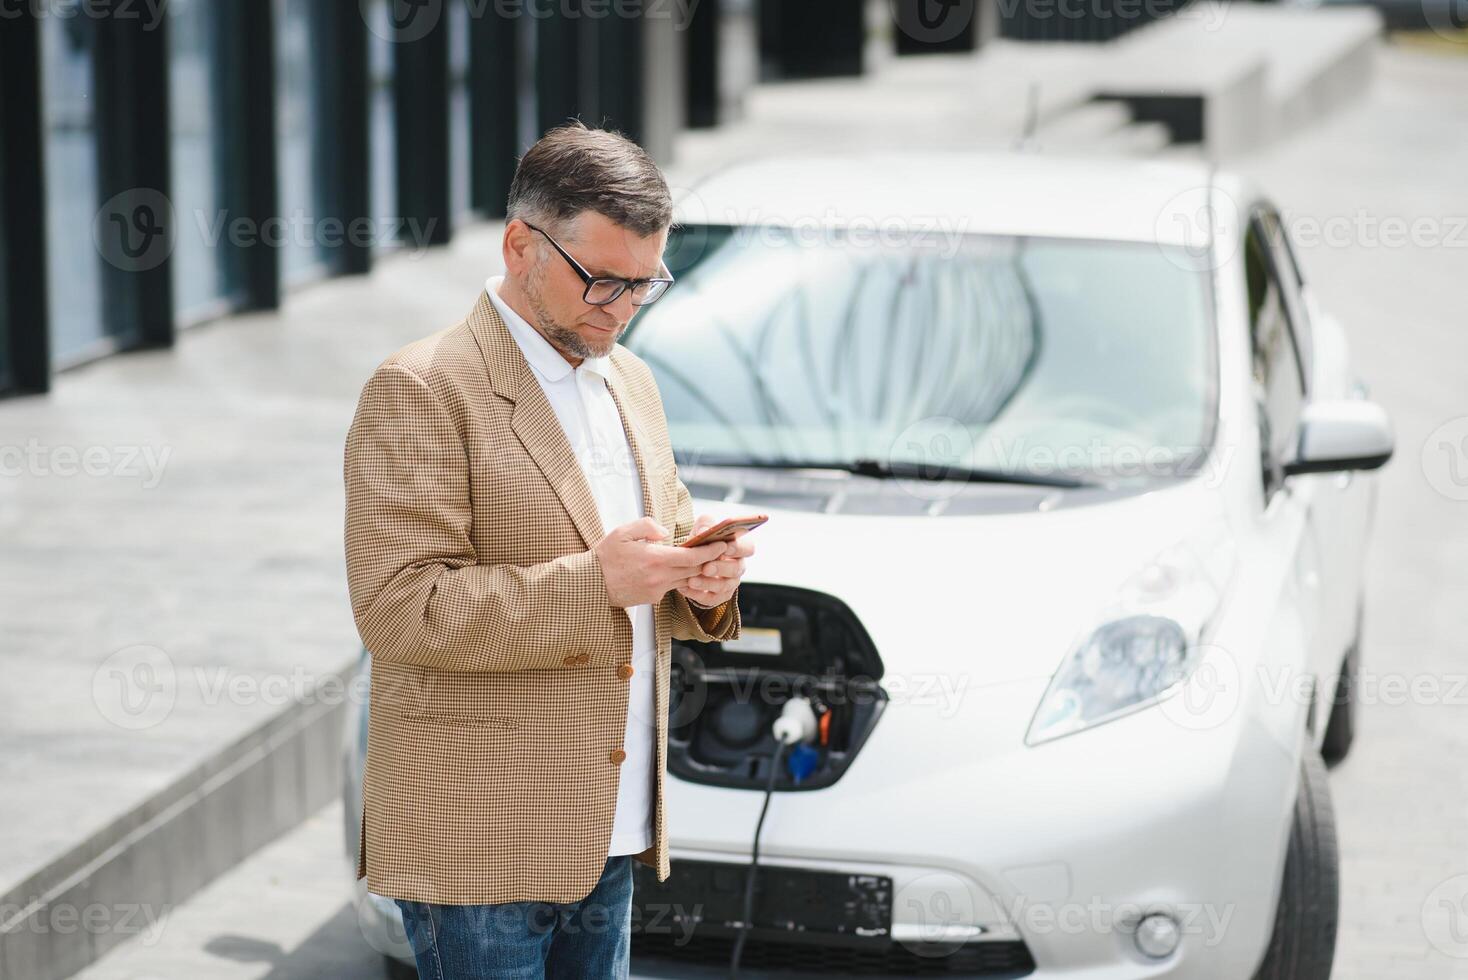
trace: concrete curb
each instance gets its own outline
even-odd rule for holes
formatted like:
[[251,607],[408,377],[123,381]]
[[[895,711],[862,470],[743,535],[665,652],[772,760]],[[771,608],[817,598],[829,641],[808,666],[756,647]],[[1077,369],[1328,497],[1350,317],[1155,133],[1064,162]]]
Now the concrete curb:
[[[332,704],[313,698],[291,705],[22,882],[0,899],[0,980],[62,980],[91,964],[115,946],[153,928],[172,907],[340,795],[340,758],[346,701],[337,697]],[[356,658],[321,682],[331,690],[349,691]]]

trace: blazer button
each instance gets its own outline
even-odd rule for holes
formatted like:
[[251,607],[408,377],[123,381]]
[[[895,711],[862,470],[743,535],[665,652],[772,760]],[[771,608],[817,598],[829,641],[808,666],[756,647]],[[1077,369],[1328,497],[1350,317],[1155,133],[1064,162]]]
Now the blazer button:
[[626,680],[632,677],[634,673],[634,667],[629,663],[623,663],[617,667],[617,674],[619,678]]
[[610,753],[610,761],[618,765],[624,762],[626,758],[626,753],[622,748],[617,748]]
[[563,658],[563,663],[568,666],[574,666],[580,664],[579,655],[569,655]]
[[582,653],[577,658],[578,665],[584,665],[589,663],[591,659],[589,653]]

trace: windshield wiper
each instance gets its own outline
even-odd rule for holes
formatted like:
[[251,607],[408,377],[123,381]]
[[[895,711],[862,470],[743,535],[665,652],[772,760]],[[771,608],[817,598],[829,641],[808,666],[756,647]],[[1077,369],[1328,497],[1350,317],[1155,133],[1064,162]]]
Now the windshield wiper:
[[1010,484],[1074,489],[1097,485],[1088,481],[1068,476],[978,468],[970,468],[903,461],[883,461],[871,459],[857,459],[845,467],[854,474],[884,479],[918,479],[922,480]]
[[913,479],[938,482],[946,481],[1037,486],[1073,489],[1102,486],[1098,483],[1061,475],[979,468],[971,468],[904,461],[883,461],[875,459],[859,459],[848,461],[801,461],[786,459],[756,459],[692,454],[678,459],[679,464],[694,466],[741,467],[768,469],[790,469],[838,471],[878,479]]

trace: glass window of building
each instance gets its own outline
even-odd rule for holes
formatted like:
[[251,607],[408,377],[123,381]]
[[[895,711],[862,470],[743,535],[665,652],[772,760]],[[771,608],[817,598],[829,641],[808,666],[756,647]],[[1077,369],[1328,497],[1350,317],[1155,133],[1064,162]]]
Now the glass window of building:
[[177,230],[173,282],[177,320],[186,324],[217,316],[237,306],[240,278],[229,236],[231,193],[236,154],[231,153],[226,121],[231,118],[227,102],[220,6],[207,0],[170,0],[168,7],[170,82],[171,195]]
[[[448,0],[449,54],[449,80],[450,196],[451,215],[456,225],[466,219],[471,209],[471,171],[472,161],[469,77],[471,52],[470,13],[466,0]],[[493,16],[492,11],[483,15]]]
[[[8,324],[9,301],[7,291],[9,266],[6,251],[6,235],[0,233],[0,393],[13,386],[10,363],[10,338]],[[0,232],[8,227],[4,199],[5,180],[3,170],[0,170]],[[0,166],[6,158],[7,149],[3,124],[3,117],[0,117]]]
[[396,120],[394,105],[395,62],[389,6],[390,0],[373,0],[364,10],[368,20],[370,107],[370,204],[373,223],[373,244],[378,250],[400,245],[397,185]]
[[315,0],[275,0],[278,167],[281,228],[262,236],[262,240],[284,239],[281,255],[281,273],[286,286],[327,274],[326,255],[319,243],[317,233],[322,218],[329,213],[324,203],[323,164],[319,135],[322,128],[322,66],[314,39],[318,23]]
[[94,55],[96,44],[96,20],[86,15],[42,17],[42,39],[48,259],[47,287],[51,322],[51,340],[54,364],[60,368],[109,353],[127,338],[111,337],[104,314],[102,257],[93,239],[94,221],[100,207],[94,81]]

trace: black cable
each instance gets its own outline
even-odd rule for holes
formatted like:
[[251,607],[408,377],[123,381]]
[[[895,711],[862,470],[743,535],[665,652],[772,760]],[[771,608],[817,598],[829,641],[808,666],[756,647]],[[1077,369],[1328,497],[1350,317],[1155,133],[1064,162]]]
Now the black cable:
[[738,969],[744,943],[752,921],[754,888],[759,852],[759,839],[772,794],[785,744],[777,739],[775,748],[771,758],[770,774],[753,841],[751,860],[746,882],[743,912],[741,916],[740,928],[733,947],[730,966],[730,980],[735,980],[738,976]]

